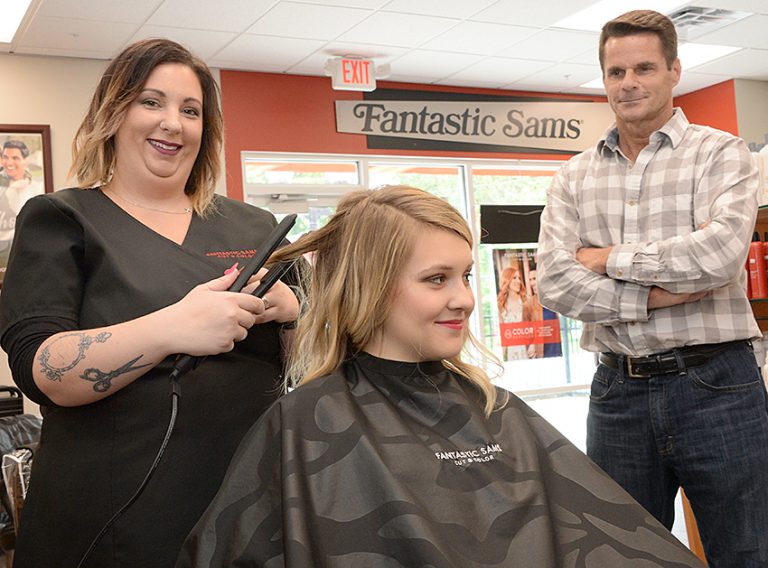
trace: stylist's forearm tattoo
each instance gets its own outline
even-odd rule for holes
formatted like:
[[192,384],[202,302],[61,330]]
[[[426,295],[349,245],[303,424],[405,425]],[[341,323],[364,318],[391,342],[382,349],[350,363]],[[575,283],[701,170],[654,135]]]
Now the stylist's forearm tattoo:
[[95,383],[93,389],[94,391],[102,393],[108,391],[112,386],[112,380],[126,373],[145,367],[150,366],[148,364],[133,366],[144,355],[139,355],[122,366],[112,371],[105,372],[95,368],[87,368],[80,377],[85,380],[90,381]]
[[[41,351],[38,359],[42,367],[42,371],[51,381],[60,381],[64,373],[72,369],[85,358],[86,352],[93,343],[105,343],[112,333],[104,332],[92,336],[82,332],[77,332],[59,336]],[[50,349],[57,343],[55,359]]]

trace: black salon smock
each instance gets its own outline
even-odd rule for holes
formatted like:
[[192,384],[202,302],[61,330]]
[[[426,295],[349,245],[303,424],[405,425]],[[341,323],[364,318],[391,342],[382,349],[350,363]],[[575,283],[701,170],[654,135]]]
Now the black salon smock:
[[502,410],[486,418],[476,390],[438,362],[417,364],[386,361],[361,353],[332,375],[309,382],[277,401],[246,435],[231,464],[221,490],[184,545],[176,568],[230,567],[297,568],[475,568],[479,567],[542,568],[702,567],[698,560],[624,491],[564,437],[514,395]]
[[[89,329],[131,320],[177,302],[196,285],[218,277],[238,260],[243,265],[276,224],[272,215],[256,207],[216,196],[218,212],[204,219],[194,214],[182,246],[160,236],[123,211],[98,190],[70,189],[30,199],[18,217],[15,240],[0,300],[0,333],[29,318],[54,318],[71,322],[71,329]],[[169,358],[137,380],[99,402],[73,408],[47,407],[38,451],[35,455],[29,493],[24,506],[14,565],[18,568],[73,568],[101,527],[135,492],[149,468],[166,432],[171,410],[169,374],[173,358]],[[252,327],[246,340],[237,344],[232,352],[207,358],[198,368],[182,378],[177,424],[161,462],[146,490],[106,535],[86,565],[91,568],[167,568],[173,565],[183,540],[217,490],[228,463],[243,434],[277,395],[281,367],[278,325],[273,323]]]

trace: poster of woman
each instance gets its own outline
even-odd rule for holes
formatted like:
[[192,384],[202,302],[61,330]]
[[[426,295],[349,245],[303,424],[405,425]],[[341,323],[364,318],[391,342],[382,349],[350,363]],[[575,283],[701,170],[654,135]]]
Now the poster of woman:
[[539,300],[536,277],[537,273],[535,249],[494,249],[493,260],[498,292],[496,301],[499,317],[500,335],[505,361],[562,356],[560,324],[557,314],[542,306]]

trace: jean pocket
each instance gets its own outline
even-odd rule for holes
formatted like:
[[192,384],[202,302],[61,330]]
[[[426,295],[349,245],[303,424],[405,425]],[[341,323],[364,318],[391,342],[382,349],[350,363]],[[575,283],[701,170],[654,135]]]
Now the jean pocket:
[[763,382],[760,370],[751,351],[745,348],[743,352],[738,351],[715,356],[706,364],[688,369],[688,373],[695,385],[711,392],[723,393],[744,391],[757,388],[763,388]]
[[616,382],[617,376],[616,372],[601,364],[597,368],[592,381],[590,389],[590,400],[593,402],[601,402],[607,400],[616,389],[614,387]]

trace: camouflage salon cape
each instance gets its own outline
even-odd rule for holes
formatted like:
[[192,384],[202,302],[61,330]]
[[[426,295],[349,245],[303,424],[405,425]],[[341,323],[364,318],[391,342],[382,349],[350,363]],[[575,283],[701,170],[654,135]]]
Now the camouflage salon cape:
[[570,567],[599,568],[702,567],[696,558],[579,450],[515,396],[504,409],[485,419],[476,391],[439,362],[417,364],[394,362],[362,354],[345,363],[341,372],[310,382],[277,401],[242,440],[218,495],[188,537],[176,567],[351,568],[448,567]]

